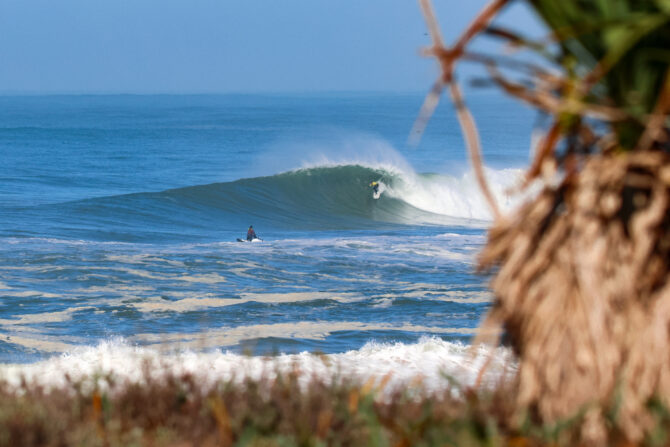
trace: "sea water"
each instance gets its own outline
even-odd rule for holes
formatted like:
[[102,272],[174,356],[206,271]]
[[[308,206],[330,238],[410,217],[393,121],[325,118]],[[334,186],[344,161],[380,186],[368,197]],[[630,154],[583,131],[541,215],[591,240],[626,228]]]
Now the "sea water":
[[[475,273],[477,251],[482,247],[491,215],[472,174],[453,109],[446,99],[433,116],[418,147],[406,144],[421,105],[422,95],[332,93],[305,95],[103,96],[0,96],[0,376],[12,381],[23,375],[56,383],[61,377],[109,370],[130,378],[141,370],[141,358],[160,358],[162,367],[212,372],[215,376],[263,370],[268,354],[276,362],[301,362],[306,370],[321,371],[309,353],[324,353],[338,369],[361,377],[393,373],[397,378],[430,377],[434,386],[445,373],[471,382],[481,362],[468,363],[467,346],[492,300],[486,277]],[[488,181],[503,210],[515,205],[507,190],[518,181],[529,152],[533,113],[498,95],[477,93],[468,98],[481,132]],[[263,242],[239,243],[251,224]],[[379,181],[381,194],[376,200],[369,183]],[[494,354],[501,364],[508,361],[504,350]]]

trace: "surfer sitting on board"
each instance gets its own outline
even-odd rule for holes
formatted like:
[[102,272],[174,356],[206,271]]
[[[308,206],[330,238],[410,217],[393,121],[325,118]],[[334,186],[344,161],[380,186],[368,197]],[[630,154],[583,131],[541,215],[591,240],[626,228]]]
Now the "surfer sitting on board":
[[379,182],[375,181],[372,182],[368,185],[373,188],[373,193],[376,194],[378,193],[379,189]]
[[250,225],[248,230],[247,233],[247,241],[252,241],[252,240],[257,238],[257,236],[252,226]]

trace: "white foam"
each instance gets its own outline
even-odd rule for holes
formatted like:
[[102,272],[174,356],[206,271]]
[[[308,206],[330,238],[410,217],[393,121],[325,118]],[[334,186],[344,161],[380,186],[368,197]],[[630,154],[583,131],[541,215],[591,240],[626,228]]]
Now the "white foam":
[[299,372],[303,384],[316,377],[327,382],[335,378],[347,378],[362,382],[385,383],[385,391],[409,387],[430,393],[445,389],[449,383],[449,378],[462,386],[473,386],[485,361],[490,360],[483,376],[483,384],[492,384],[500,380],[505,371],[513,371],[516,366],[511,353],[505,348],[489,349],[482,347],[473,350],[465,344],[448,342],[437,338],[424,337],[417,344],[383,344],[370,342],[360,349],[338,354],[318,355],[303,353],[272,357],[244,356],[228,352],[202,352],[186,351],[175,353],[165,353],[154,349],[131,346],[119,339],[108,341],[94,347],[79,347],[65,354],[33,364],[0,366],[0,377],[17,387],[23,378],[49,388],[65,385],[68,377],[74,381],[85,380],[110,374],[119,382],[141,383],[147,375],[159,380],[167,374],[193,374],[204,387],[212,386],[218,381],[241,381],[247,378],[257,379],[274,377],[277,373]]
[[[388,188],[386,194],[400,199],[420,210],[446,216],[487,221],[491,219],[491,211],[482,194],[473,172],[469,171],[459,177],[447,175],[420,176],[413,173],[405,173],[401,178],[401,183]],[[500,208],[507,211],[512,208],[519,199],[506,193],[518,180],[522,174],[521,169],[509,169],[497,170],[485,168],[486,176],[493,195]]]
[[0,319],[0,326],[12,326],[16,325],[39,324],[61,322],[67,321],[71,319],[73,313],[85,310],[93,309],[88,306],[80,306],[78,307],[72,307],[62,311],[37,313],[23,315],[19,315],[13,318],[5,319]]
[[[222,298],[210,295],[199,297],[192,297],[190,293],[184,293],[187,297],[176,300],[167,300],[157,297],[148,298],[138,302],[130,303],[134,308],[142,312],[185,312],[208,308],[217,308],[238,305],[251,302],[279,304],[284,303],[293,303],[323,299],[327,299],[343,303],[363,300],[365,297],[350,293],[305,292],[269,293],[241,293],[239,298]],[[0,325],[4,322],[0,318]],[[172,293],[173,296],[178,294]]]

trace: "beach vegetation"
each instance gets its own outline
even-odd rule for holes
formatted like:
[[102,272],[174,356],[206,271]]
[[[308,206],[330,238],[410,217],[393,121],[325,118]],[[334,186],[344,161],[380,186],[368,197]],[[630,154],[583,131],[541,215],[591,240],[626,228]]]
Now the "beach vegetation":
[[[299,370],[266,378],[216,382],[208,386],[191,374],[167,374],[159,378],[148,373],[136,382],[122,382],[110,374],[70,380],[63,385],[46,387],[35,382],[24,382],[18,386],[7,382],[0,383],[0,446],[336,446],[566,446],[579,444],[579,428],[587,416],[583,411],[553,423],[542,423],[527,413],[523,424],[515,425],[509,423],[515,410],[515,389],[504,381],[494,387],[460,388],[446,380],[440,391],[429,393],[416,388],[411,393],[408,388],[385,389],[383,381],[362,383],[342,377],[314,377],[308,381],[301,380]],[[655,400],[648,405],[655,424],[638,445],[666,445],[669,439],[670,413],[660,400]],[[611,414],[605,417],[611,428],[610,438],[616,445],[630,445],[615,427]]]

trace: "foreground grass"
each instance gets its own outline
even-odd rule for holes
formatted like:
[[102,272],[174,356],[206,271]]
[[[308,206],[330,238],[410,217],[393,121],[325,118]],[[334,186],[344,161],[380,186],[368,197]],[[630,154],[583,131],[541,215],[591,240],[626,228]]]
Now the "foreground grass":
[[[300,385],[298,374],[287,374],[272,380],[221,383],[206,389],[191,375],[151,379],[148,375],[143,384],[117,384],[111,376],[70,383],[64,387],[48,390],[37,385],[25,383],[19,387],[0,383],[0,446],[221,446],[238,445],[261,446],[434,446],[507,445],[522,446],[545,445],[574,445],[576,419],[549,428],[527,422],[512,428],[508,423],[512,418],[512,394],[503,387],[482,393],[460,389],[456,398],[452,387],[437,395],[421,396],[414,392],[400,391],[380,397],[380,385],[361,384],[335,379],[329,385],[315,378],[306,386]],[[668,425],[668,414],[659,409],[657,413],[659,430],[647,439],[646,445],[664,445],[667,441],[667,432],[661,428]],[[610,439],[616,445],[624,445],[614,432]]]

